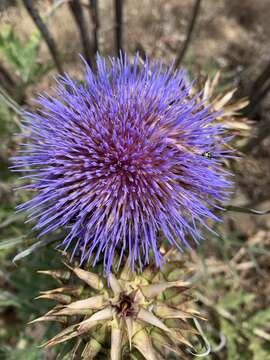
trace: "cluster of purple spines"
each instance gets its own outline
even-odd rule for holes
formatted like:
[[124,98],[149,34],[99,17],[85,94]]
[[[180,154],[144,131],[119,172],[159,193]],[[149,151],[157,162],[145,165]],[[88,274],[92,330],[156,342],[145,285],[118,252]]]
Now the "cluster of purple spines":
[[221,163],[225,155],[222,148],[227,139],[223,134],[223,128],[213,121],[215,117],[203,103],[198,101],[199,94],[191,99],[189,95],[191,86],[183,70],[175,72],[158,64],[150,66],[147,60],[140,67],[138,56],[132,63],[124,57],[108,59],[108,65],[102,57],[97,57],[97,75],[86,65],[84,82],[73,81],[68,75],[59,79],[53,96],[46,94],[38,98],[39,109],[34,113],[25,113],[25,141],[22,155],[15,158],[15,169],[29,171],[28,178],[32,181],[25,187],[36,191],[36,196],[19,207],[28,211],[29,221],[35,219],[36,223],[34,229],[41,229],[41,236],[59,228],[66,228],[68,232],[61,245],[73,255],[79,255],[82,261],[89,260],[93,267],[99,259],[103,259],[105,271],[109,274],[115,250],[120,254],[120,261],[124,255],[129,257],[132,270],[136,263],[141,267],[149,262],[152,255],[157,266],[161,266],[163,262],[159,249],[162,238],[182,250],[192,239],[196,241],[201,238],[196,225],[205,225],[208,218],[218,220],[212,210],[224,201],[231,185]]

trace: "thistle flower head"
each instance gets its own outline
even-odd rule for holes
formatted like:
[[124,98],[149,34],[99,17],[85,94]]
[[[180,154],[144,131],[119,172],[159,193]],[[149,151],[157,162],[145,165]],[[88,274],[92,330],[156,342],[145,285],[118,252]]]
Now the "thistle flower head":
[[217,220],[211,209],[223,202],[231,183],[226,178],[227,174],[222,168],[222,159],[228,155],[222,146],[227,140],[220,125],[214,122],[215,116],[202,101],[198,101],[200,94],[190,96],[191,87],[183,70],[175,72],[158,64],[150,66],[147,60],[141,67],[137,56],[132,64],[125,56],[110,59],[108,66],[103,58],[97,57],[97,75],[93,74],[87,64],[83,83],[77,82],[66,76],[58,79],[54,95],[45,95],[38,98],[39,109],[34,113],[26,112],[24,154],[15,158],[15,169],[27,169],[31,183],[25,187],[36,191],[36,196],[19,207],[29,212],[29,220],[37,221],[34,229],[41,230],[41,236],[59,228],[66,228],[68,233],[62,244],[65,249],[72,249],[72,255],[79,254],[82,262],[88,259],[94,266],[102,257],[106,271],[109,275],[115,249],[120,250],[120,265],[123,254],[128,255],[133,271],[137,262],[141,268],[149,263],[151,253],[157,266],[161,266],[163,262],[159,249],[159,242],[162,237],[180,250],[188,246],[190,240],[198,241],[201,237],[196,225],[205,225],[208,218]]
[[[178,260],[167,263],[161,271],[150,266],[145,268],[142,273],[132,272],[127,262],[119,274],[110,273],[110,288],[106,288],[106,279],[96,274],[77,267],[68,266],[69,270],[57,271],[43,271],[43,273],[49,274],[59,279],[62,287],[42,292],[39,298],[56,300],[58,304],[46,314],[32,322],[47,321],[55,321],[61,323],[64,329],[51,339],[42,346],[50,347],[63,342],[72,342],[70,358],[93,359],[99,354],[99,359],[109,359],[114,360],[129,359],[132,352],[132,359],[137,359],[158,360],[165,359],[164,354],[175,353],[180,359],[187,359],[185,351],[189,349],[194,352],[194,348],[191,342],[201,336],[193,322],[193,318],[202,318],[198,311],[192,308],[193,299],[190,292],[189,284],[185,279],[187,274],[182,262]],[[67,279],[69,273],[69,281],[61,279]]]

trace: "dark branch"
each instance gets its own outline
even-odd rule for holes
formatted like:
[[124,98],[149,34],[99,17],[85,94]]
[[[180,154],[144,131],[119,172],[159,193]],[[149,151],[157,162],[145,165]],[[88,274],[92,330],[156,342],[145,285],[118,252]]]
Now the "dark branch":
[[90,9],[91,17],[93,25],[94,30],[93,51],[93,55],[94,55],[98,52],[99,48],[98,39],[99,41],[99,28],[100,26],[99,21],[98,4],[98,0],[89,0],[90,2]]
[[88,64],[91,66],[91,61],[92,53],[90,40],[88,36],[88,32],[86,24],[84,17],[83,10],[79,0],[71,0],[68,4],[73,15],[76,23],[79,29],[82,43],[84,51],[85,58]]
[[253,117],[256,113],[258,108],[260,104],[268,94],[270,90],[270,80],[269,78],[269,83],[267,84],[255,93],[251,96],[250,101],[248,105],[244,110],[244,115],[251,117]]
[[253,117],[256,112],[258,107],[262,101],[266,96],[270,90],[270,62],[269,62],[261,73],[257,78],[252,87],[249,95],[250,99],[249,105],[243,111],[244,115],[251,117],[252,115]]
[[195,0],[195,1],[190,22],[188,28],[187,35],[185,41],[175,62],[175,68],[177,68],[179,66],[183,59],[190,44],[193,33],[200,8],[201,0]]
[[32,0],[23,0],[24,5],[32,19],[41,33],[47,45],[59,73],[63,74],[63,69],[59,58],[57,50],[56,45],[52,36],[47,27],[40,16],[37,10],[34,6]]
[[0,78],[2,85],[3,83],[5,87],[9,89],[15,86],[15,82],[14,80],[5,67],[0,63]]
[[122,7],[123,3],[122,0],[115,0],[115,47],[117,55],[119,55],[120,51],[122,51],[122,30],[123,6]]
[[256,80],[253,85],[251,91],[251,96],[254,96],[256,92],[260,90],[267,80],[270,79],[270,62],[269,62],[261,73]]
[[248,154],[249,153],[260,144],[263,140],[269,136],[270,136],[270,119],[268,118],[263,118],[259,123],[258,128],[257,126],[256,136],[251,138],[241,149],[241,152]]

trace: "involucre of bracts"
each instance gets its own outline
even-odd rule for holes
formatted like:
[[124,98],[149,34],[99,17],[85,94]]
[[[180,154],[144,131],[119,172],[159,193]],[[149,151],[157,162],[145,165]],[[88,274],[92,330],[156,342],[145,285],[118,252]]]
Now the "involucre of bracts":
[[201,88],[202,91],[198,101],[204,101],[205,105],[209,105],[209,111],[220,114],[216,117],[216,121],[220,122],[223,126],[226,129],[237,138],[249,137],[252,130],[253,121],[241,115],[241,110],[245,108],[249,104],[249,100],[246,98],[235,99],[234,96],[237,90],[236,86],[224,89],[221,84],[221,72],[217,71],[213,78],[207,77],[201,77],[194,85],[191,90],[191,96],[195,96]]
[[49,347],[65,342],[70,342],[70,359],[76,359],[90,360],[95,358],[116,360],[127,359],[136,359],[157,360],[166,359],[170,353],[174,353],[178,359],[190,359],[188,350],[194,351],[191,341],[200,336],[192,319],[196,318],[203,319],[199,312],[192,307],[193,299],[189,283],[183,279],[187,276],[187,271],[183,266],[183,262],[177,261],[168,261],[161,271],[152,266],[146,267],[142,273],[132,272],[127,262],[118,274],[110,273],[110,288],[107,287],[107,279],[78,267],[72,267],[66,263],[68,269],[61,271],[42,271],[42,273],[48,274],[59,280],[61,284],[59,288],[42,292],[39,298],[56,300],[58,304],[45,315],[31,322],[54,321],[58,322],[63,326],[63,330],[42,346]]
[[181,251],[203,237],[200,228],[207,227],[207,220],[219,221],[213,210],[227,200],[232,185],[227,172],[223,167],[223,160],[232,152],[224,147],[230,137],[224,135],[223,126],[215,121],[217,115],[200,98],[200,92],[190,96],[192,85],[188,80],[184,70],[174,72],[157,63],[151,66],[147,59],[141,66],[137,55],[132,63],[126,56],[108,59],[108,65],[102,57],[97,57],[97,71],[96,76],[86,64],[83,82],[72,80],[68,75],[58,78],[54,95],[44,94],[37,99],[38,109],[34,112],[24,112],[24,141],[21,146],[22,154],[14,158],[14,171],[25,170],[28,174],[25,178],[30,183],[23,187],[35,193],[33,198],[19,206],[19,210],[26,210],[29,215],[28,221],[36,222],[34,228],[44,235],[56,230],[65,229],[67,235],[60,245],[73,256],[81,255],[81,263],[89,261],[92,267],[101,259],[108,277],[116,248],[120,254],[119,265],[124,254],[129,256],[132,270],[138,264],[141,269],[151,261],[150,252],[157,267],[161,267],[164,261],[159,251],[160,242],[162,238]]

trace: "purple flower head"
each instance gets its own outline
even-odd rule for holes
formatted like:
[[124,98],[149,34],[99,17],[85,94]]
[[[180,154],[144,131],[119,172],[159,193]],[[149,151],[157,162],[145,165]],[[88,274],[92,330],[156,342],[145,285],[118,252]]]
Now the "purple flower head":
[[25,187],[36,191],[36,196],[19,207],[28,211],[29,220],[36,219],[35,229],[41,230],[41,236],[62,227],[69,232],[61,245],[81,258],[81,262],[89,259],[93,267],[99,259],[103,258],[105,271],[109,274],[115,250],[120,254],[119,265],[123,256],[128,256],[133,270],[136,263],[141,267],[153,257],[156,265],[161,266],[163,262],[159,249],[161,238],[165,239],[180,250],[189,246],[188,241],[202,238],[197,229],[197,225],[207,226],[205,222],[208,218],[218,220],[212,210],[224,201],[231,185],[222,166],[224,156],[223,145],[227,140],[220,125],[213,122],[215,116],[199,99],[199,94],[194,97],[189,96],[191,86],[183,70],[175,72],[158,64],[150,66],[147,60],[141,67],[137,56],[132,63],[124,56],[110,59],[108,66],[102,57],[97,57],[97,75],[86,65],[83,83],[77,82],[67,76],[59,78],[54,96],[47,95],[38,97],[39,108],[37,113],[25,113],[26,140],[24,144],[24,154],[15,158],[15,169],[27,169],[31,183]]

